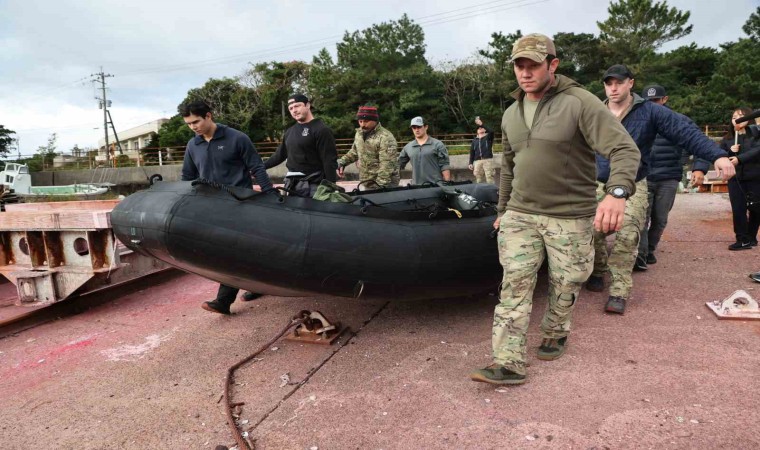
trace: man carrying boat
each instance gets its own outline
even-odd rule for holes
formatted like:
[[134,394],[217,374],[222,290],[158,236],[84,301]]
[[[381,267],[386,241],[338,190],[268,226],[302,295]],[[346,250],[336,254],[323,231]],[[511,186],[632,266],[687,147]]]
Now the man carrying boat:
[[[187,143],[180,180],[187,181],[203,178],[221,184],[253,189],[251,176],[255,177],[263,192],[276,192],[267,174],[262,161],[249,137],[238,130],[214,122],[211,107],[202,100],[181,104],[178,109],[185,122],[197,135]],[[203,303],[202,307],[208,311],[229,315],[231,306],[240,290],[231,286],[220,284],[217,295],[214,300]],[[246,292],[243,297],[246,301],[258,298],[260,294]]]
[[303,94],[292,94],[288,100],[288,110],[297,123],[286,130],[281,143],[274,154],[264,162],[265,168],[269,169],[278,165],[287,160],[286,164],[288,172],[285,178],[284,187],[290,195],[305,197],[313,197],[320,182],[325,179],[335,183],[337,176],[337,154],[334,137],[331,130],[319,119],[315,118],[311,110],[310,100]]
[[451,177],[449,154],[445,145],[440,141],[429,136],[427,132],[428,127],[423,118],[418,116],[412,119],[410,124],[415,138],[403,148],[398,158],[400,169],[404,169],[407,163],[412,162],[413,184],[420,185],[425,183],[436,184],[440,181],[450,181]]
[[[555,360],[564,354],[571,325],[572,313],[582,285],[593,269],[593,239],[594,227],[603,231],[618,230],[622,224],[625,206],[625,193],[635,191],[634,179],[639,162],[639,151],[625,129],[606,109],[600,100],[574,81],[555,73],[559,64],[552,39],[540,34],[528,34],[514,44],[511,57],[519,87],[511,94],[516,100],[503,114],[502,125],[504,151],[501,166],[498,209],[499,215],[493,226],[498,229],[499,258],[504,270],[500,302],[495,308],[492,335],[492,364],[471,374],[471,380],[495,384],[521,384],[525,382],[527,333],[537,275],[546,251],[549,264],[549,280],[548,305],[541,324],[542,341],[538,351],[538,359]],[[611,160],[610,191],[597,208],[595,151]]]
[[392,133],[383,127],[379,122],[379,115],[376,107],[370,106],[360,106],[356,116],[359,126],[356,132],[351,150],[338,160],[338,176],[342,178],[344,174],[344,168],[356,161],[359,169],[360,183],[360,189],[376,189],[386,187],[396,187],[399,183],[398,147],[397,142]]

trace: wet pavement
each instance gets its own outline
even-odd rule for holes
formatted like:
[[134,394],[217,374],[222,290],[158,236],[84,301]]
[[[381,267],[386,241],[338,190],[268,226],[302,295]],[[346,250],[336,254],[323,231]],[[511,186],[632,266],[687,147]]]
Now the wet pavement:
[[[221,399],[226,369],[263,345],[302,309],[317,310],[353,329],[332,346],[311,345],[282,340],[237,372],[232,399],[243,403],[240,424],[260,449],[554,448],[760,448],[760,388],[760,321],[719,321],[704,302],[724,298],[740,288],[760,298],[760,286],[746,276],[760,269],[760,249],[730,253],[726,246],[733,242],[728,199],[724,193],[679,195],[654,265],[646,272],[634,274],[634,295],[624,316],[611,316],[602,312],[607,293],[582,292],[565,356],[555,362],[540,361],[534,356],[540,340],[537,324],[546,304],[546,275],[540,276],[529,339],[528,383],[521,386],[498,388],[468,380],[469,372],[490,363],[491,318],[497,298],[486,293],[468,298],[419,301],[265,297],[253,302],[235,302],[231,318],[209,313],[198,306],[215,295],[216,284],[192,275],[180,274],[152,279],[127,291],[98,293],[91,308],[0,338],[0,447],[4,449],[213,449],[218,445],[234,446]],[[282,385],[285,373],[293,384]]]

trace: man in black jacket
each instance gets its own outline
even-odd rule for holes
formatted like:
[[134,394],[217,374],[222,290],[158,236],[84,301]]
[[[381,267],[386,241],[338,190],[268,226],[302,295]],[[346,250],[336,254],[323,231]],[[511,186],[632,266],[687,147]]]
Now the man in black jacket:
[[469,162],[468,168],[473,171],[477,183],[494,183],[494,168],[492,163],[493,157],[492,149],[493,141],[493,132],[485,127],[481,122],[477,129],[477,134],[471,144]]
[[263,163],[267,169],[274,167],[287,160],[286,164],[288,171],[284,185],[289,194],[304,197],[313,197],[320,182],[324,179],[335,182],[337,178],[337,154],[334,137],[331,130],[319,119],[314,118],[311,108],[310,100],[304,94],[292,94],[288,100],[288,110],[297,123],[286,130],[281,143],[275,153]]
[[[690,153],[658,133],[655,139],[650,155],[650,165],[647,177],[648,193],[648,201],[647,218],[641,233],[637,257],[634,270],[639,271],[647,270],[649,264],[653,264],[657,262],[654,252],[666,227],[669,213],[673,206],[678,188],[679,183],[682,179],[684,161],[689,159]],[[661,105],[665,105],[669,98],[663,86],[655,85],[646,86],[642,91],[642,98]],[[691,185],[696,186],[701,185],[710,163],[703,159],[695,158],[691,173]]]

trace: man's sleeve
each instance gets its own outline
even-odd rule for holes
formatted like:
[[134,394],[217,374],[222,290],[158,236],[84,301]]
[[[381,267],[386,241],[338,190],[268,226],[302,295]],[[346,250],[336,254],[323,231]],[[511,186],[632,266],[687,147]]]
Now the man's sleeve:
[[408,162],[410,161],[410,159],[408,155],[406,146],[405,146],[400,153],[398,157],[399,167],[400,170],[403,170]]
[[495,135],[494,130],[489,128],[485,126],[483,126],[486,131],[487,142],[492,146],[494,141]]
[[317,134],[317,150],[323,165],[323,173],[326,180],[336,183],[337,179],[336,169],[337,171],[337,152],[334,137],[331,130],[326,126]]
[[181,173],[181,181],[189,181],[197,179],[199,177],[199,173],[190,153],[190,145],[188,144],[186,148],[183,161],[183,165]]
[[351,148],[345,155],[338,159],[338,164],[343,166],[347,166],[357,161],[358,157],[358,152],[356,144],[356,138],[355,138]]
[[398,163],[398,152],[396,139],[389,135],[388,134],[381,139],[379,151],[379,169],[376,180],[376,183],[381,186],[385,186],[390,185],[392,177],[396,170]]
[[651,104],[653,121],[656,127],[658,132],[674,143],[680,146],[696,157],[704,159],[712,162],[722,157],[727,157],[726,153],[719,148],[717,144],[704,135],[698,127],[687,117],[661,105]]
[[275,153],[268,158],[264,163],[265,169],[269,169],[277,166],[283,162],[287,159],[287,148],[286,143],[288,130],[287,129],[283,136],[282,140],[277,149]]
[[438,160],[438,164],[441,171],[450,170],[450,161],[448,151],[446,146],[439,140],[436,146],[436,151]]
[[238,140],[238,147],[247,172],[255,177],[257,183],[264,192],[272,190],[273,188],[271,181],[267,173],[262,160],[251,140],[246,134]]
[[610,186],[620,186],[626,188],[632,196],[635,192],[635,180],[640,162],[641,154],[637,146],[628,132],[621,123],[607,108],[600,100],[587,91],[582,91],[577,95],[582,102],[581,113],[578,122],[579,129],[586,141],[593,150],[610,161],[610,174],[606,184]]
[[512,181],[514,177],[514,153],[509,142],[505,126],[502,124],[502,139],[503,149],[500,173],[499,192],[499,198],[497,206],[497,210],[500,215],[504,213],[511,196],[512,185]]
[[474,162],[475,149],[477,138],[475,138],[471,143],[469,155],[469,165],[472,165]]

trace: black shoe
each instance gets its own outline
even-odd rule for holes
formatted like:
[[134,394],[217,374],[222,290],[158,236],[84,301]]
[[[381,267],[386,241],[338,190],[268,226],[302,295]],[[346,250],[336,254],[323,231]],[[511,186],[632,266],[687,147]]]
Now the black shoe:
[[208,311],[226,315],[231,315],[231,313],[229,305],[225,305],[216,300],[205,302],[202,304],[202,308]]
[[605,306],[605,311],[608,312],[618,314],[624,314],[626,302],[626,300],[621,297],[615,296],[610,296]]
[[633,270],[636,271],[646,271],[648,268],[646,259],[642,256],[637,256],[636,261],[635,261]]
[[245,291],[242,296],[242,300],[245,301],[252,301],[257,299],[263,296],[263,294],[250,292],[251,291]]
[[649,253],[646,258],[646,263],[649,264],[655,264],[657,263],[657,259],[653,253]]
[[756,272],[758,273],[753,273],[748,276],[754,281],[760,283],[760,272]]
[[604,280],[603,276],[597,276],[591,275],[588,279],[586,283],[586,289],[590,291],[597,292],[602,292],[604,289]]
[[758,245],[758,241],[756,240],[751,240],[750,242],[750,246],[752,247],[756,247]]
[[751,243],[747,242],[742,242],[738,241],[728,246],[728,249],[732,251],[751,249]]

